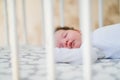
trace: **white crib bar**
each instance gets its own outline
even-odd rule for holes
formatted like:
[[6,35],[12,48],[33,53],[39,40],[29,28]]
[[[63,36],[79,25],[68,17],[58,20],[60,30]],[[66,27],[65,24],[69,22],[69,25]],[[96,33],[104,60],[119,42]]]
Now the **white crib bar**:
[[98,18],[99,24],[99,28],[102,27],[103,27],[103,0],[98,0]]
[[82,80],[92,80],[91,77],[91,59],[90,55],[91,51],[91,38],[90,40],[91,27],[90,16],[91,18],[90,11],[90,5],[91,7],[90,2],[92,1],[88,0],[79,0],[79,7],[80,11],[79,9],[80,13],[79,12],[80,16],[79,19],[80,17],[80,24],[82,33],[83,45],[84,43],[83,50],[83,69],[84,73],[83,71],[83,77],[84,79]]
[[9,45],[9,41],[8,28],[8,13],[7,4],[7,0],[3,0],[3,6],[4,14],[3,12],[4,16],[4,22],[5,34],[5,43],[8,47]]
[[45,27],[44,23],[45,25],[44,20],[44,13],[43,8],[44,10],[43,1],[44,0],[40,0],[41,2],[40,1],[41,5],[40,3],[41,7],[41,20],[42,32],[42,45],[44,48],[45,44],[45,37],[44,32],[45,34],[44,30],[45,32],[44,25]]
[[47,73],[48,75],[47,80],[55,80],[55,65],[54,58],[54,54],[52,53],[54,53],[53,49],[54,51],[54,47],[53,43],[54,45],[53,31],[53,3],[52,5],[53,1],[54,0],[43,0],[44,5],[43,3],[44,7],[44,21],[45,25],[44,23],[45,27],[45,41],[46,39],[45,44],[47,55],[47,64],[46,62],[47,66]]
[[64,19],[65,21],[64,16],[64,0],[59,0],[60,2],[60,23],[61,27],[64,27]]
[[26,17],[26,0],[22,0],[22,8],[23,14],[22,12],[23,16],[23,28],[24,40],[24,44],[28,44],[27,34],[27,30]]
[[17,28],[16,23],[16,19],[15,8],[16,8],[15,4],[15,0],[8,0],[8,7],[9,13],[8,11],[9,15],[8,13],[9,17],[9,34],[10,38],[9,36],[10,40],[9,38],[10,42],[11,55],[11,59],[12,67],[11,65],[12,69],[12,72],[13,80],[21,80],[19,78],[19,74],[18,61],[18,44],[17,40],[18,42],[17,38],[17,34],[16,30],[17,32],[16,26]]

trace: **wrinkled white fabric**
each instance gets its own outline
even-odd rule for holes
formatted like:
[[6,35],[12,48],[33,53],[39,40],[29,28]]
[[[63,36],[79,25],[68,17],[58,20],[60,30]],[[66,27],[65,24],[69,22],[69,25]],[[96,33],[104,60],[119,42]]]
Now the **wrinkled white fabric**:
[[[73,49],[63,48],[56,48],[55,51],[55,61],[57,62],[61,62],[59,63],[64,62],[74,64],[82,64],[83,63],[83,59],[82,56],[83,58],[82,54],[83,56],[82,52],[82,48]],[[102,53],[99,49],[95,48],[92,48],[91,59],[92,63],[97,62],[95,61],[99,58],[103,58],[104,57],[104,53],[103,55]]]
[[105,55],[106,58],[120,58],[120,24],[115,24],[113,25],[109,25],[98,29],[93,32],[93,41],[92,39],[93,43],[93,47],[96,47],[102,50],[102,51]]

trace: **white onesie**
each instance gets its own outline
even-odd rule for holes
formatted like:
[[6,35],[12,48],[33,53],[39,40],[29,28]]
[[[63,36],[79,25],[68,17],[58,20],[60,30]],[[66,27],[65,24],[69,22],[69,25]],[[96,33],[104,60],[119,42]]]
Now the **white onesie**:
[[92,39],[93,43],[93,47],[95,47],[101,49],[104,54],[105,54],[105,58],[120,58],[120,24],[115,24],[113,25],[109,25],[102,28],[100,28],[94,31],[93,34],[93,41]]

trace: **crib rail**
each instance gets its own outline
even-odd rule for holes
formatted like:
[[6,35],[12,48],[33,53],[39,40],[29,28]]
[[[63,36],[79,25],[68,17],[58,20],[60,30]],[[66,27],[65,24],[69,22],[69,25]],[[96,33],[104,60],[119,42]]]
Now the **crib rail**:
[[64,0],[59,0],[60,2],[60,10],[59,8],[60,12],[60,23],[61,27],[64,27],[65,22],[64,19]]
[[9,19],[8,17],[9,21],[9,37],[10,35],[9,39],[10,41],[8,42],[10,42],[11,56],[11,60],[12,66],[11,64],[12,70],[12,74],[13,78],[12,76],[13,80],[20,80],[19,72],[20,68],[19,70],[19,65],[18,61],[19,63],[18,58],[18,52],[19,54],[18,49],[18,45],[19,47],[18,43],[17,32],[16,25],[17,27],[16,23],[17,25],[16,20],[16,5],[15,0],[8,0],[8,7]]
[[45,33],[44,35],[45,31],[44,25],[45,27],[44,18],[44,11],[43,0],[41,0],[41,5],[40,3],[41,7],[40,5],[41,11],[41,20],[42,32],[42,46],[45,47],[44,43],[45,45]]
[[103,23],[103,0],[98,0],[98,16],[99,28],[103,27],[104,26]]
[[91,50],[91,37],[90,37],[92,29],[91,31],[91,1],[89,0],[80,0],[79,3],[79,12],[80,10],[79,15],[79,22],[81,27],[82,35],[82,39],[83,43],[81,44],[85,45],[83,47],[83,76],[84,80],[92,80],[91,73],[91,56],[90,58]]
[[26,0],[22,0],[22,9],[23,21],[23,28],[24,40],[24,44],[28,44],[28,38],[27,29],[26,16]]
[[53,52],[54,54],[54,45],[53,30],[53,0],[43,0],[43,4],[44,8],[43,6],[44,10],[43,9],[44,13],[44,20],[45,34],[45,44],[47,55],[47,72],[48,76],[47,74],[47,80],[56,80],[55,75],[55,67],[54,56]]
[[4,19],[4,23],[5,35],[5,45],[7,45],[8,47],[9,43],[9,39],[8,28],[8,6],[7,8],[8,4],[7,6],[7,0],[3,0],[3,6],[4,10],[3,8],[4,12],[3,10]]

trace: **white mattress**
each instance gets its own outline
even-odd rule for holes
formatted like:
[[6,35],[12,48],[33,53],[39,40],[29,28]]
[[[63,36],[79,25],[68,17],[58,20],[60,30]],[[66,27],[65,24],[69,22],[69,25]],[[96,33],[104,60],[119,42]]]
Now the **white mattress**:
[[[20,76],[21,80],[48,80],[46,79],[47,75],[46,70],[45,55],[44,48],[40,48],[31,46],[25,46],[20,48],[19,61],[20,59]],[[95,62],[93,65],[92,72],[93,70],[93,79],[91,80],[120,80],[120,75],[119,77],[120,71],[120,59],[100,59],[102,60],[98,60],[96,64]],[[74,65],[67,63],[57,63],[56,68],[56,74],[57,80],[83,80],[82,75],[82,65]],[[0,48],[0,80],[12,80],[11,74],[12,75],[11,71],[10,54],[10,50],[6,47],[7,48],[3,47],[5,48]]]

